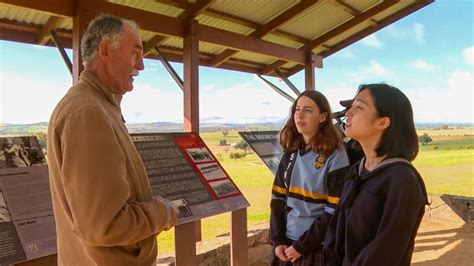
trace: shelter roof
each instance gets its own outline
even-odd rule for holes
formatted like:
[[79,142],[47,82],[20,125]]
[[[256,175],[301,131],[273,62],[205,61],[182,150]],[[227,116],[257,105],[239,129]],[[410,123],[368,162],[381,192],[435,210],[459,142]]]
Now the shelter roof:
[[266,75],[273,75],[276,68],[287,77],[303,69],[308,53],[315,53],[322,65],[322,59],[414,12],[433,2],[433,0],[291,0],[114,0],[103,1],[83,0],[46,0],[40,1],[18,0],[0,0],[0,39],[25,43],[54,46],[49,33],[54,31],[65,48],[72,48],[73,17],[77,15],[79,9],[86,9],[95,13],[109,13],[137,21],[140,25],[145,55],[149,58],[158,58],[154,48],[158,48],[162,55],[169,61],[182,62],[183,50],[184,23],[192,18],[199,22],[199,55],[200,65],[234,70]]

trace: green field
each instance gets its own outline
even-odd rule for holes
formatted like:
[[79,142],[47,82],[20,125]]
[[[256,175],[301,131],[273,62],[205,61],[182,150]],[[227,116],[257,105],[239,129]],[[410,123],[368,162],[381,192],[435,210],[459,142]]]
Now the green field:
[[[420,151],[414,163],[423,177],[427,187],[428,193],[437,194],[453,194],[474,197],[474,137],[472,128],[466,129],[442,130],[428,130],[418,131],[418,134],[428,133],[434,139],[427,146],[420,146]],[[248,223],[249,227],[253,224],[269,220],[269,208],[271,188],[273,177],[270,171],[254,153],[247,155],[244,159],[233,160],[229,158],[229,153],[238,151],[231,146],[219,146],[220,140],[225,138],[220,131],[210,133],[202,133],[201,136],[220,162],[224,168],[241,190],[251,205],[248,209]],[[202,220],[202,239],[212,238],[229,232],[230,214],[224,214]],[[160,256],[172,252],[174,248],[174,231],[161,233],[158,239]],[[241,138],[237,133],[231,131],[225,139],[229,145],[240,142]]]

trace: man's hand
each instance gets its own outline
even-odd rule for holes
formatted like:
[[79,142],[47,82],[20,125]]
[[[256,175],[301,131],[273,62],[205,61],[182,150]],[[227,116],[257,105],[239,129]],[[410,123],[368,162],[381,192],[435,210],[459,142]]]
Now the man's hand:
[[173,227],[176,223],[180,212],[178,206],[174,203],[170,201],[166,202],[169,204],[170,208],[170,221],[167,226],[166,226],[164,230],[167,231]]
[[286,245],[280,245],[276,247],[275,248],[275,255],[282,261],[289,261],[289,257],[288,259],[284,251],[289,247]]
[[177,205],[171,201],[160,196],[154,196],[153,199],[156,202],[164,205],[167,210],[167,215],[166,220],[167,222],[164,228],[165,232],[171,229],[176,223],[179,215],[179,209]]
[[293,246],[287,247],[284,251],[285,256],[293,263],[301,257],[301,254],[297,251],[295,250]]

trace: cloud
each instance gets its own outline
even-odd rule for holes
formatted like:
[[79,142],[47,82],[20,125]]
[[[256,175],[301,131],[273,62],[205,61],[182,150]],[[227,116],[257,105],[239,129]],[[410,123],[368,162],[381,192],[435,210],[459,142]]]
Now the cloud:
[[203,93],[200,98],[200,115],[201,119],[213,118],[217,113],[222,119],[213,120],[213,122],[247,123],[260,122],[274,122],[283,119],[287,117],[291,102],[287,100],[269,88],[262,84],[256,84],[252,82],[238,84],[216,90],[211,93]]
[[325,95],[329,102],[331,107],[332,112],[340,111],[344,109],[345,108],[340,105],[339,101],[344,100],[351,99],[354,97],[358,87],[357,86],[359,85],[353,85],[345,83],[341,83],[337,84],[334,84],[333,86],[320,89],[321,92]]
[[61,83],[57,80],[44,77],[27,76],[23,74],[3,73],[0,75],[1,93],[0,101],[1,105],[0,123],[11,123],[22,124],[35,123],[49,121],[50,116],[55,106],[64,95],[71,85],[70,83]]
[[386,29],[386,31],[389,37],[396,40],[402,40],[407,38],[408,36],[409,35],[407,30],[395,24],[390,24]]
[[378,38],[377,38],[375,34],[371,34],[362,40],[362,43],[370,47],[381,49],[383,45],[382,44]]
[[414,33],[413,37],[418,44],[425,44],[424,34],[425,32],[425,27],[423,24],[417,23],[415,22],[413,25],[413,33]]
[[[291,103],[270,89],[262,85],[250,82],[227,87],[221,87],[218,89],[213,85],[203,86],[200,92],[199,104],[200,114],[200,121],[205,122],[245,123],[260,122],[273,122],[286,118]],[[183,93],[179,90],[170,90],[163,87],[159,87],[153,86],[147,83],[141,83],[136,85],[134,91],[125,95],[122,102],[122,111],[127,122],[153,122],[158,121],[179,122],[183,122]]]
[[422,87],[416,88],[411,88],[406,94],[410,98],[414,111],[415,121],[420,122],[467,122],[474,123],[473,104],[473,93],[472,88],[474,85],[474,77],[472,73],[464,71],[454,71],[449,76],[445,83],[434,85],[427,84]]
[[439,71],[439,67],[436,66],[428,63],[425,61],[421,60],[417,60],[413,62],[410,65],[415,68],[422,71],[429,72],[435,72]]
[[399,41],[408,40],[412,40],[418,44],[422,45],[426,43],[425,36],[425,27],[422,23],[415,22],[409,27],[398,26],[394,24],[390,25],[387,29],[386,31],[389,37],[395,40]]
[[333,55],[334,58],[349,59],[356,59],[356,55],[352,52],[346,48],[346,49],[341,50],[337,52],[337,53]]
[[170,90],[165,88],[153,86],[146,83],[138,83],[132,92],[125,94],[122,101],[122,111],[126,121],[132,123],[138,123],[164,121],[171,122],[183,122],[183,95],[181,89]]
[[349,75],[352,80],[356,83],[360,83],[369,81],[374,82],[375,78],[377,83],[382,80],[396,80],[396,76],[394,72],[380,64],[376,60],[372,60],[368,66],[359,67],[357,71]]
[[472,46],[467,48],[463,51],[463,55],[465,60],[468,64],[473,65],[474,63],[474,46]]

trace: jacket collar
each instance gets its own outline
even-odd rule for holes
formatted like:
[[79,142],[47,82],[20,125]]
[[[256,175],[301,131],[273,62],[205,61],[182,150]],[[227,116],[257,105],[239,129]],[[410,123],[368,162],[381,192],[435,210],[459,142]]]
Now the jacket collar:
[[100,95],[102,96],[115,107],[120,111],[121,111],[120,105],[122,99],[122,95],[112,93],[106,89],[104,85],[100,81],[97,77],[96,75],[89,71],[84,70],[81,74],[79,79],[79,83],[85,83]]
[[375,166],[373,170],[367,173],[363,173],[363,170],[365,162],[366,157],[363,157],[359,162],[354,164],[351,168],[350,172],[350,176],[355,177],[361,180],[364,180],[369,178],[376,174],[387,166],[398,163],[405,163],[411,166],[413,166],[410,161],[407,160],[402,158],[393,158],[385,159],[380,162]]

